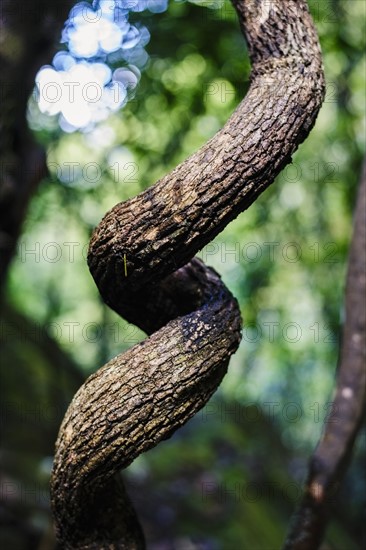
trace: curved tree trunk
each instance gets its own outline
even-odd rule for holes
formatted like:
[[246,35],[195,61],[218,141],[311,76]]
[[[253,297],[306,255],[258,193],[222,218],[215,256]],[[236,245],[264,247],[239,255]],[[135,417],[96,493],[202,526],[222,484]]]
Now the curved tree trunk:
[[324,96],[324,78],[317,36],[305,0],[232,0],[249,47],[252,64],[251,86],[246,97],[221,131],[196,153],[148,190],[108,212],[92,236],[88,259],[90,270],[106,303],[125,318],[152,335],[146,340],[111,361],[90,377],[77,393],[64,419],[58,438],[51,485],[53,507],[58,537],[65,549],[143,548],[144,542],[138,521],[116,474],[137,456],[171,434],[205,404],[217,387],[226,371],[229,359],[238,346],[240,337],[240,316],[237,304],[216,273],[193,256],[270,185],[312,128]]

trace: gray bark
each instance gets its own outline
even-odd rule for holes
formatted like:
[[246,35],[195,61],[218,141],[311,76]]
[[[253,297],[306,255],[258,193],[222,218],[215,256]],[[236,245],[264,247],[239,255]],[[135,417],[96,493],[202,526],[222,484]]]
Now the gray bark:
[[104,218],[92,236],[88,258],[90,270],[106,303],[125,318],[152,335],[147,340],[115,358],[89,378],[76,395],[65,417],[58,437],[52,480],[52,501],[58,536],[64,547],[69,549],[114,548],[143,548],[144,540],[137,519],[116,477],[118,470],[128,465],[136,456],[169,436],[205,404],[217,387],[226,371],[229,359],[240,342],[240,316],[237,304],[216,273],[192,257],[242,211],[249,207],[273,181],[312,128],[324,96],[324,81],[320,50],[315,30],[305,0],[257,1],[234,0],[240,23],[246,37],[252,62],[251,86],[246,97],[221,131],[201,149],[151,188],[129,201],[116,205]]

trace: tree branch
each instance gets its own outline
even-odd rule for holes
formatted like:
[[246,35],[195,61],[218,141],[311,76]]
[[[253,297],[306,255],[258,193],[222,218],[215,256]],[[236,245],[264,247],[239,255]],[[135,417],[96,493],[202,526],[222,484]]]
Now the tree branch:
[[366,304],[366,159],[362,173],[356,206],[353,235],[350,251],[345,298],[345,306],[346,310],[335,393],[330,416],[318,445],[310,461],[308,478],[305,486],[303,499],[295,516],[284,547],[287,550],[313,550],[319,547],[323,538],[329,517],[331,500],[333,499],[349,463],[354,443],[360,428],[366,405],[366,320],[365,316]]
[[251,85],[246,97],[221,131],[196,153],[148,190],[108,212],[92,236],[88,258],[90,270],[106,303],[125,318],[152,334],[147,340],[114,359],[89,378],[76,395],[63,421],[57,442],[52,481],[52,501],[58,536],[64,548],[142,548],[144,544],[140,528],[130,505],[116,487],[114,476],[119,468],[127,466],[136,456],[169,436],[207,402],[225,374],[230,357],[240,342],[240,313],[236,302],[215,272],[193,256],[270,185],[313,126],[324,95],[324,81],[319,43],[305,0],[252,1],[234,0],[240,23],[247,39],[252,63]]

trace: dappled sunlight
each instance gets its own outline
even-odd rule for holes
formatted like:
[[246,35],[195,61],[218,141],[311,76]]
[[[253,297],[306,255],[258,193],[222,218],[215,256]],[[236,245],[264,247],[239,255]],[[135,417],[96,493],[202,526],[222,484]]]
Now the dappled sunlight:
[[[167,9],[168,0],[94,0],[92,5],[86,2],[79,2],[71,10],[63,31],[61,41],[68,49],[59,52],[53,57],[52,65],[42,66],[36,77],[36,87],[34,97],[41,113],[58,117],[60,128],[67,133],[80,129],[86,132],[94,128],[95,124],[106,119],[110,114],[121,109],[133,95],[141,76],[140,69],[146,65],[148,57],[144,47],[149,41],[150,37],[148,30],[140,25],[132,25],[129,21],[129,13],[147,10],[153,13],[161,13]],[[113,61],[121,65],[113,73],[109,65]],[[36,114],[31,109],[30,113],[31,123]],[[114,54],[112,60],[109,54]]]
[[[141,341],[145,334],[104,305],[88,269],[87,257],[91,233],[109,209],[139,194],[167,174],[222,128],[248,90],[250,66],[248,53],[230,0],[169,0],[131,0],[69,0],[70,13],[64,12],[53,40],[58,52],[43,58],[46,65],[40,67],[29,103],[28,121],[35,140],[46,153],[48,173],[34,192],[12,262],[6,295],[10,307],[1,319],[0,339],[6,368],[3,373],[5,482],[10,513],[14,495],[21,496],[0,540],[0,548],[18,548],[31,531],[42,542],[50,523],[48,484],[54,443],[65,409],[84,377]],[[330,412],[342,323],[345,317],[343,295],[356,186],[365,145],[364,48],[358,24],[366,5],[360,1],[339,3],[340,15],[330,2],[308,1],[320,36],[327,82],[326,98],[311,135],[292,156],[292,161],[256,203],[233,221],[198,253],[204,262],[216,270],[239,303],[243,320],[242,341],[218,390],[208,404],[173,437],[134,461],[123,476],[153,547],[216,550],[222,548],[269,548],[281,546],[287,521],[298,500],[309,457],[324,426],[333,421]],[[361,513],[365,489],[363,470],[365,444],[359,439],[352,468],[339,499],[333,503],[337,513],[327,539],[328,546],[354,550],[362,528]],[[30,173],[39,176],[35,166],[29,166]],[[155,215],[147,200],[146,212]],[[116,276],[124,277],[123,265]]]

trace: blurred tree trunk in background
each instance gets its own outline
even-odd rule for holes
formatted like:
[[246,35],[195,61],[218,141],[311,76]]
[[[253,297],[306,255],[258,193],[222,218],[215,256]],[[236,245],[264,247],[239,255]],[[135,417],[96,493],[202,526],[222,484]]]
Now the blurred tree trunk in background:
[[59,42],[61,30],[70,8],[74,3],[70,0],[40,0],[21,2],[10,0],[2,0],[0,8],[0,60],[1,64],[0,81],[1,120],[0,131],[0,288],[2,289],[26,212],[28,203],[38,184],[47,173],[45,152],[35,141],[27,125],[27,103],[34,86],[35,76],[42,65],[51,62],[52,56]]
[[[11,0],[3,0],[0,9],[0,58],[1,62],[0,81],[1,118],[0,133],[0,291],[3,296],[10,263],[14,256],[29,202],[38,185],[47,174],[46,152],[35,140],[27,125],[27,103],[34,86],[35,75],[43,64],[50,63],[59,41],[61,30],[70,8],[75,2],[68,0],[38,0],[19,3]],[[17,448],[19,441],[31,449],[36,448],[37,461],[52,454],[55,436],[62,417],[66,402],[83,380],[78,367],[51,338],[34,336],[37,330],[35,322],[0,301],[2,309],[0,343],[6,366],[15,364],[18,369],[9,370],[9,387],[16,391],[21,385],[19,402],[32,408],[32,403],[38,404],[40,396],[47,399],[47,407],[54,405],[56,413],[51,422],[24,425],[22,418],[23,411],[12,404],[5,411],[5,420],[11,416],[10,427],[17,423],[19,417],[21,426],[19,433],[6,432],[5,438],[21,456],[25,448]],[[344,328],[343,351],[353,343],[357,346],[357,354],[343,361],[349,373],[358,371],[351,381],[343,369],[344,382],[338,383],[337,392],[346,404],[352,405],[351,413],[346,407],[347,423],[342,423],[343,415],[339,415],[341,426],[335,435],[326,432],[318,451],[322,453],[320,461],[315,454],[303,506],[287,542],[289,549],[315,548],[314,541],[304,544],[304,529],[314,528],[317,545],[322,538],[329,515],[329,508],[322,507],[329,491],[342,480],[360,424],[363,407],[363,398],[360,372],[364,374],[364,327],[360,321],[362,301],[358,298],[364,290],[363,260],[364,240],[360,230],[364,209],[359,201],[354,243],[350,258],[349,278],[346,299],[347,323],[352,313],[357,313],[356,329],[350,324]],[[21,516],[22,499],[6,499],[2,494],[5,513],[0,519],[21,533],[30,545],[39,541],[39,533],[31,529]],[[9,471],[14,470],[14,479],[27,479],[31,470],[26,463],[16,462],[13,455],[4,450],[5,462],[8,468],[4,481],[9,481]],[[327,482],[322,503],[318,501],[320,481],[311,484],[313,472]],[[31,390],[33,371],[29,365],[35,365],[39,370],[33,379],[46,380],[39,392]],[[43,545],[49,549],[54,543],[53,536],[47,533]],[[260,428],[260,436],[267,437],[272,426],[266,431]],[[353,278],[352,261],[359,272]],[[335,448],[324,446],[324,441],[333,444]],[[336,462],[336,451],[340,451],[341,458]],[[350,395],[357,395],[357,399],[349,400]],[[311,514],[313,525],[307,520]],[[340,433],[345,427],[345,438]],[[22,379],[19,385],[19,372]],[[140,297],[143,303],[146,297]]]
[[[1,430],[2,448],[1,499],[1,541],[8,548],[17,548],[20,540],[30,548],[39,548],[39,529],[26,520],[32,509],[36,515],[47,510],[47,487],[43,487],[41,478],[35,477],[39,470],[36,466],[46,456],[52,454],[55,437],[68,399],[81,383],[84,378],[79,369],[52,338],[47,335],[35,322],[16,311],[6,303],[5,292],[7,276],[30,200],[40,182],[47,174],[46,153],[35,140],[27,125],[27,104],[35,84],[35,76],[42,65],[51,62],[53,54],[59,44],[61,30],[70,8],[73,4],[72,0],[36,0],[21,2],[10,0],[1,0],[0,11],[0,206],[0,314],[1,379],[3,383],[7,368],[6,383],[1,385]],[[35,493],[33,501],[23,497],[26,490]],[[42,391],[37,383],[39,375],[45,384],[46,392]],[[54,548],[54,542],[45,543],[44,548]]]

